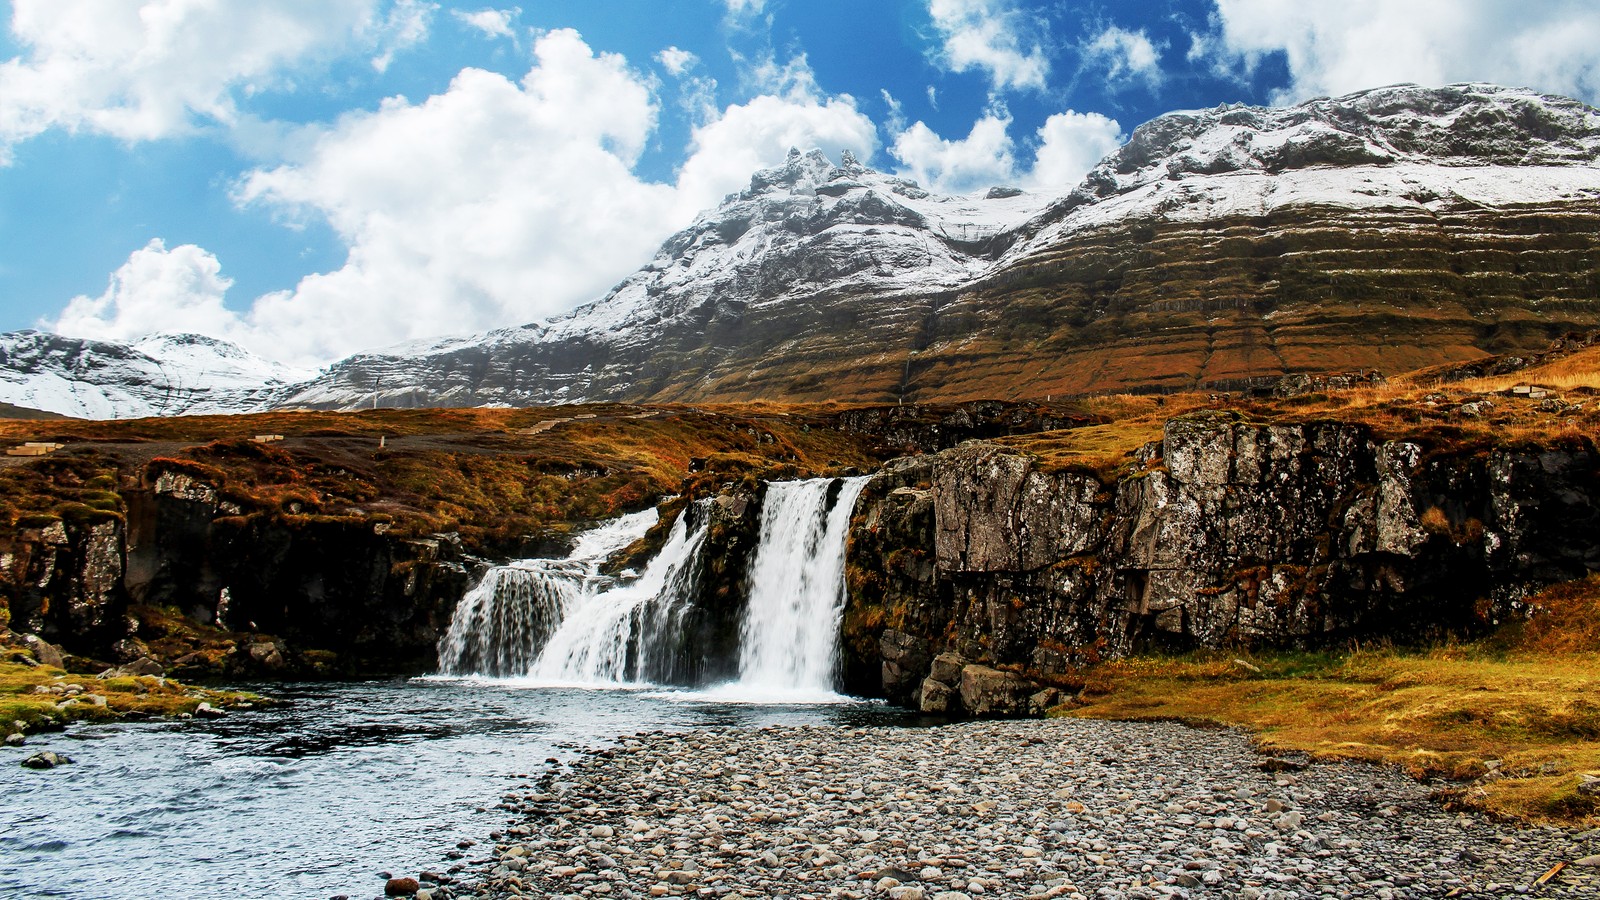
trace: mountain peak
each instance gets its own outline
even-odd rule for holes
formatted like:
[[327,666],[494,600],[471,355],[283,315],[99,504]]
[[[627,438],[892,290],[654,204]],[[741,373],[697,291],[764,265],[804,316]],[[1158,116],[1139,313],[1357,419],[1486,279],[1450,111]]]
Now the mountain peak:
[[1458,84],[1435,88],[1401,84],[1358,92],[1336,98],[1317,98],[1289,107],[1248,107],[1239,104],[1165,114],[1136,128],[1127,143],[1092,169],[1077,193],[1082,199],[1103,198],[1157,181],[1249,171],[1276,174],[1294,169],[1417,162],[1438,165],[1568,165],[1593,163],[1600,148],[1600,111],[1574,100],[1488,84]]

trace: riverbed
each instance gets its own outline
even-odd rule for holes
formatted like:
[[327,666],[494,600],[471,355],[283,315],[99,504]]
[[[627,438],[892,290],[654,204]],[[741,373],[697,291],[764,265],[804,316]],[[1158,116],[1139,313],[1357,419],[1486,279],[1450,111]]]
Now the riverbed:
[[[283,705],[215,719],[74,726],[66,732],[32,736],[25,747],[0,750],[0,897],[100,900],[111,898],[321,897],[382,895],[384,872],[445,871],[458,841],[481,841],[506,823],[507,811],[495,807],[506,786],[548,770],[551,759],[566,761],[640,731],[731,728],[807,724],[893,725],[905,715],[878,704],[853,702],[771,705],[716,701],[657,691],[548,688],[504,680],[419,680],[242,687],[284,699]],[[76,762],[47,772],[23,769],[19,760],[44,748],[68,754]]]

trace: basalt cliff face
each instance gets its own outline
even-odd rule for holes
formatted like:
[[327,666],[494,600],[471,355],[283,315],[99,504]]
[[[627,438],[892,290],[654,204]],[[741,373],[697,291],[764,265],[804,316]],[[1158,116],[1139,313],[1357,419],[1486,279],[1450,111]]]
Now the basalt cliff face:
[[[10,629],[34,634],[87,658],[129,664],[156,657],[161,667],[192,675],[299,676],[425,672],[433,670],[435,645],[474,574],[473,563],[446,535],[422,540],[390,537],[381,522],[314,516],[246,515],[213,485],[182,472],[153,467],[144,483],[121,491],[128,515],[20,528],[0,541],[0,583],[9,599]],[[214,636],[203,645],[173,642],[193,624]]]
[[282,401],[303,406],[527,404],[584,400],[944,400],[1221,387],[1292,373],[1374,368],[1391,373],[1542,346],[1559,334],[1600,323],[1600,113],[1575,101],[1482,84],[1432,89],[1404,85],[1278,109],[1232,107],[1164,116],[1141,127],[1076,188],[1061,198],[997,190],[984,197],[944,198],[846,159],[836,166],[819,153],[796,154],[663,245],[656,258],[600,301],[550,323],[345,360]]
[[1380,440],[1362,426],[1342,423],[1252,425],[1224,413],[1173,419],[1160,441],[1140,451],[1137,470],[1109,483],[1086,471],[1045,472],[1026,454],[982,442],[891,464],[861,498],[849,551],[849,604],[845,618],[845,664],[850,687],[934,712],[1023,715],[1055,700],[1051,686],[1074,665],[1148,649],[1244,646],[1327,646],[1353,638],[1395,639],[1471,633],[1523,612],[1518,601],[1539,587],[1600,569],[1600,460],[1587,440],[1522,449],[1477,449]]

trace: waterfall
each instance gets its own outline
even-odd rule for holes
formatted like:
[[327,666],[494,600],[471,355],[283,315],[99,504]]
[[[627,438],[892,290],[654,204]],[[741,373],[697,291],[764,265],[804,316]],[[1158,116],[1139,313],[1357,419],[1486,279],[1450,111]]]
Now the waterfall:
[[742,623],[738,691],[784,695],[829,694],[834,690],[840,623],[845,597],[844,572],[846,537],[856,501],[870,477],[769,483],[762,509],[759,544],[748,573],[749,599]]
[[568,609],[613,583],[598,571],[605,559],[644,535],[658,520],[657,510],[651,509],[616,519],[580,535],[565,559],[527,559],[492,568],[461,600],[439,645],[439,669],[445,675],[479,674],[499,677],[527,675],[533,669],[544,643],[566,618]]
[[637,580],[613,584],[605,590],[582,596],[569,604],[559,628],[551,636],[530,673],[540,681],[562,684],[600,685],[681,680],[677,657],[682,620],[692,605],[709,518],[703,505],[687,508],[674,524],[666,543]]
[[[637,577],[612,579],[598,573],[605,559],[644,534],[655,521],[654,511],[628,516],[582,535],[566,560],[526,560],[492,569],[463,599],[440,646],[440,673],[527,677],[549,685],[701,684],[729,676],[734,653],[733,610],[699,594],[703,552],[712,519],[709,499],[687,507],[671,527],[666,543]],[[747,603],[737,623],[737,681],[715,692],[742,699],[811,700],[833,696],[843,600],[845,543],[854,506],[869,477],[769,483],[762,506],[759,537],[746,574]]]

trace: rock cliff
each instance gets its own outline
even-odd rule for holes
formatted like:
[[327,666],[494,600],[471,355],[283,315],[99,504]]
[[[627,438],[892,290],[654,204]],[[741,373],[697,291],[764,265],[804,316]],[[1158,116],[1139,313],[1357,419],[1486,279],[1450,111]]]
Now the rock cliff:
[[859,506],[849,554],[849,602],[845,622],[846,668],[851,687],[932,711],[1021,714],[1050,700],[1039,694],[1075,665],[1147,649],[1246,646],[1317,647],[1362,637],[1399,640],[1471,633],[1523,612],[1519,600],[1542,585],[1600,570],[1600,458],[1586,438],[1523,448],[1455,446],[1444,440],[1385,440],[1363,426],[1345,423],[1257,424],[1216,412],[1174,419],[1161,440],[1140,450],[1135,470],[1108,483],[1089,471],[1047,471],[1026,454],[984,442],[892,464],[872,483]]
[[[414,673],[433,669],[435,644],[472,576],[470,561],[448,534],[424,539],[392,538],[383,522],[354,517],[301,516],[242,510],[202,478],[158,461],[149,467],[141,484],[121,491],[128,513],[19,530],[0,557],[0,575],[9,596],[11,630],[33,633],[90,659],[128,664],[152,655],[197,674],[304,675]],[[217,639],[183,658],[151,649],[172,634],[175,621],[165,610],[181,614],[180,631],[197,625]]]

